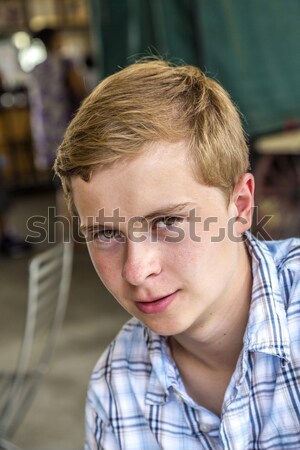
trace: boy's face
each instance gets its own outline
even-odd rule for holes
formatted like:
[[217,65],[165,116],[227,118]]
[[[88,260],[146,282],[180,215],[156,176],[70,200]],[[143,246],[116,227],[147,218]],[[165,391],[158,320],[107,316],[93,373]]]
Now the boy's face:
[[225,312],[234,301],[242,275],[245,270],[245,246],[235,238],[249,228],[253,181],[252,176],[248,174],[238,183],[229,206],[224,195],[218,188],[205,186],[196,181],[188,162],[188,155],[184,143],[161,143],[154,144],[135,159],[124,161],[108,169],[99,169],[94,171],[88,183],[76,176],[72,181],[74,201],[79,213],[83,230],[87,230],[88,249],[95,268],[103,283],[122,306],[156,332],[163,335],[174,335],[191,331],[196,327],[202,327],[213,314]]

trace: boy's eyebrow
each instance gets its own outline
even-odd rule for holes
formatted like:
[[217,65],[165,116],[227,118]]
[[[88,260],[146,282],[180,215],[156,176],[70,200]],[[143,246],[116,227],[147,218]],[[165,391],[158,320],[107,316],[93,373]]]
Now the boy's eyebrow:
[[[137,216],[137,221],[139,217],[150,221],[156,218],[163,216],[168,216],[172,214],[177,214],[181,211],[187,207],[196,206],[196,203],[190,202],[183,202],[185,203],[172,204],[166,205],[144,216]],[[105,222],[101,225],[97,219],[96,223],[88,224],[86,225],[84,224],[80,226],[80,230],[83,235],[98,229],[103,229],[105,226]],[[111,219],[110,221],[106,223],[112,223]],[[124,222],[124,220],[121,221]]]
[[169,215],[178,213],[184,209],[189,206],[195,206],[195,203],[189,202],[183,202],[185,203],[174,204],[170,204],[156,210],[144,216],[145,220],[152,220],[155,218],[162,216],[167,216]]
[[104,227],[97,224],[92,224],[88,225],[82,224],[84,225],[80,225],[80,232],[81,232],[83,236],[85,236],[92,232],[96,230],[102,229]]

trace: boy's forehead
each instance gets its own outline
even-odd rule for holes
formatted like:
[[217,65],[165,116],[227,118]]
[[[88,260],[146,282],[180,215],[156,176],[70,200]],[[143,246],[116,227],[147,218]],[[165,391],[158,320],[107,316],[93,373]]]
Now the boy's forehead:
[[91,171],[89,181],[84,181],[78,176],[73,177],[71,181],[74,200],[81,194],[90,195],[97,191],[102,198],[125,200],[137,199],[145,196],[147,192],[154,196],[161,196],[165,194],[168,187],[178,185],[181,178],[185,178],[185,183],[191,175],[190,165],[187,159],[187,151],[186,146],[182,143],[167,143],[161,142],[144,148],[139,154],[133,157],[122,158],[112,165],[101,167],[97,167]]
[[187,163],[184,155],[180,154],[179,149],[161,146],[153,159],[148,155],[144,157],[134,159],[105,168],[98,168],[92,172],[89,181],[84,181],[78,175],[72,179],[72,186],[74,203],[83,222],[88,217],[99,217],[99,213],[107,217],[121,216],[128,220],[134,217],[146,217],[153,218],[161,215],[178,214],[183,211],[187,212],[196,208],[201,209],[203,203],[208,203],[216,193],[217,188],[209,187],[196,180],[192,171]]

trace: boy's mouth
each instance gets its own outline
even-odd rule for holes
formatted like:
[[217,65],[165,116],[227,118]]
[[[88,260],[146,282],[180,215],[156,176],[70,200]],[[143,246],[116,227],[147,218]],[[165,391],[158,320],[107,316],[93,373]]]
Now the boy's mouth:
[[172,292],[174,293],[168,294],[166,296],[149,298],[142,300],[136,302],[136,305],[139,310],[145,314],[157,314],[162,312],[167,309],[167,308],[173,301],[177,295],[177,291]]

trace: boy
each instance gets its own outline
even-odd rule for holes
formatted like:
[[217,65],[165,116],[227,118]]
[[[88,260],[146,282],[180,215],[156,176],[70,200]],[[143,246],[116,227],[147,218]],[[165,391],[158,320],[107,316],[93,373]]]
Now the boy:
[[248,170],[248,150],[236,109],[223,89],[197,69],[189,66],[173,67],[164,61],[149,61],[135,64],[104,80],[83,104],[70,126],[59,149],[55,166],[72,209],[78,213],[93,264],[102,281],[117,300],[134,318],[127,323],[99,360],[90,381],[86,413],[86,449],[131,450],[233,449],[238,450],[300,448],[300,328],[299,239],[278,242],[260,243],[249,233],[253,203],[254,181]]

